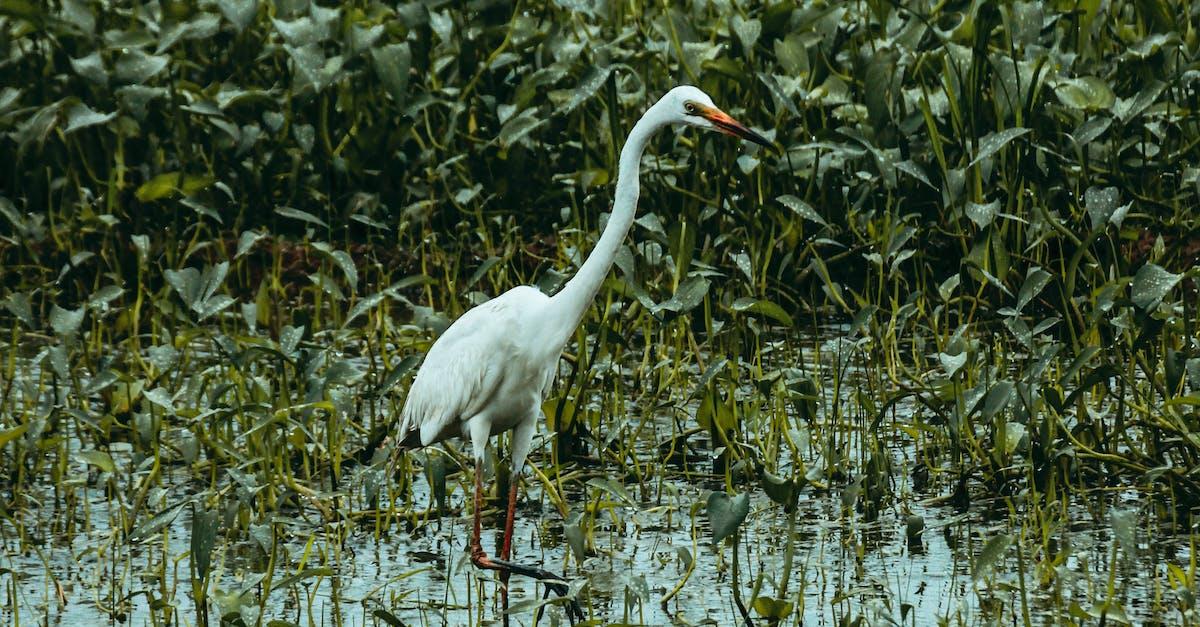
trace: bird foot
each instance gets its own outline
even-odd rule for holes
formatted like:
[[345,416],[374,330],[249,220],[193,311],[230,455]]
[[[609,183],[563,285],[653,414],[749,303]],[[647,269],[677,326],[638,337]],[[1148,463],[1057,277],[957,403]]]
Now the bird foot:
[[[511,573],[532,578],[541,582],[546,588],[546,599],[551,591],[560,597],[567,598],[566,613],[572,625],[578,620],[582,620],[586,617],[578,600],[569,597],[570,591],[568,582],[562,577],[544,569],[504,560],[489,558],[482,549],[473,547],[471,551],[471,561],[478,568]],[[540,619],[542,608],[539,608],[535,620]]]

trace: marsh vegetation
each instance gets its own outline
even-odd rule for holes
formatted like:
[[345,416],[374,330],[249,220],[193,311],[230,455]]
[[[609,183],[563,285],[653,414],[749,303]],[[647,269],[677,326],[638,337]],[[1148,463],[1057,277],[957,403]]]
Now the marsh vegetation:
[[[382,448],[419,361],[441,329],[466,309],[521,283],[553,292],[582,260],[607,215],[620,141],[647,105],[676,83],[693,83],[781,147],[779,153],[686,131],[658,137],[644,159],[639,219],[608,280],[565,354],[524,481],[516,554],[566,572],[591,621],[604,623],[963,624],[1197,624],[1196,514],[1200,505],[1200,335],[1197,331],[1200,179],[1200,4],[1179,0],[1084,2],[733,2],[169,0],[0,0],[0,491],[0,618],[13,625],[97,623],[151,625],[379,625],[499,622],[495,582],[465,559],[472,465],[456,444],[392,457]],[[514,579],[513,621],[531,624],[536,605],[550,604],[544,622],[565,622],[557,601]],[[507,463],[492,459],[490,521],[503,511]]]

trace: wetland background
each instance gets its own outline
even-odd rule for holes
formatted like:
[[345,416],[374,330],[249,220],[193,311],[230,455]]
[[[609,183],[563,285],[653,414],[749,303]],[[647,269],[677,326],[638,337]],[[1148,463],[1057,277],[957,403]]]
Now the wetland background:
[[[1200,382],[1197,317],[1200,169],[1200,6],[1187,0],[1008,2],[437,1],[412,2],[0,0],[0,443],[0,618],[11,624],[454,625],[500,620],[495,583],[463,559],[470,471],[456,445],[389,458],[378,450],[421,357],[439,331],[467,308],[520,283],[553,291],[589,251],[609,205],[616,155],[632,122],[671,85],[690,82],[781,146],[779,154],[691,131],[662,134],[645,157],[639,219],[603,291],[564,356],[518,507],[517,555],[565,571],[594,623],[979,624],[1195,624]],[[530,582],[515,582],[513,620],[529,625],[541,598]],[[503,457],[488,471],[497,496],[509,480]],[[566,622],[553,601],[544,622]]]

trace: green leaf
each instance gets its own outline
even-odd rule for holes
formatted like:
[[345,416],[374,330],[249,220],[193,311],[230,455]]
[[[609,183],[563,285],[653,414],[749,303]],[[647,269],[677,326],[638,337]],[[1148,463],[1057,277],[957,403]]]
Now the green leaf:
[[749,493],[743,493],[733,497],[723,492],[715,491],[710,494],[707,503],[707,513],[712,530],[714,544],[718,543],[733,534],[744,521],[749,512]]
[[965,211],[967,217],[981,229],[984,228],[993,222],[1000,208],[999,200],[995,200],[990,203],[983,204],[967,201]]
[[1050,273],[1044,270],[1040,267],[1034,266],[1027,271],[1026,278],[1019,291],[1016,309],[1020,311],[1034,298],[1040,294],[1053,277]]
[[258,0],[217,0],[218,7],[225,18],[231,22],[239,33],[252,23],[258,12]]
[[115,465],[110,455],[105,452],[97,450],[91,450],[80,453],[80,457],[86,462],[97,467],[102,471],[114,474],[116,470]]
[[1113,218],[1118,209],[1119,193],[1116,187],[1099,188],[1092,186],[1085,193],[1085,205],[1093,230],[1105,225]]
[[506,150],[527,137],[532,131],[545,124],[547,120],[540,116],[537,108],[530,108],[511,118],[502,126],[499,136],[499,141],[502,148]]
[[315,21],[308,16],[293,20],[283,20],[272,18],[271,21],[277,32],[281,35],[287,46],[294,48],[303,48],[311,46],[317,46],[329,37],[329,32],[326,26]]
[[781,599],[764,596],[757,596],[753,602],[753,609],[761,616],[776,621],[782,620],[788,617],[792,612],[794,608],[793,602]]
[[556,114],[564,115],[571,112],[584,102],[593,96],[609,77],[612,71],[612,66],[606,66],[600,67],[592,66],[576,88],[570,91],[570,98],[559,109]]
[[135,193],[135,197],[141,202],[150,202],[167,197],[178,191],[186,196],[201,191],[214,183],[215,179],[210,176],[184,175],[176,171],[157,175],[140,186]]
[[64,131],[65,134],[69,134],[77,130],[88,127],[107,123],[116,117],[116,113],[100,113],[93,110],[85,104],[81,103],[77,103],[67,110],[66,114],[67,118],[67,126]]
[[700,304],[710,288],[710,282],[702,276],[696,275],[689,277],[681,284],[672,297],[657,306],[656,311],[671,311],[677,313],[686,313]]
[[192,501],[185,501],[164,510],[153,516],[134,529],[128,537],[129,542],[139,543],[149,538],[168,526],[177,518],[183,507]]
[[171,48],[181,40],[194,40],[211,38],[218,32],[220,24],[220,18],[214,14],[200,13],[186,21],[177,23],[165,31],[160,38],[156,50],[156,54],[161,54]]
[[1005,534],[1001,534],[991,538],[976,557],[974,566],[973,579],[978,580],[986,575],[998,562],[1011,544],[1013,539],[1011,535]]
[[798,493],[794,481],[776,475],[764,470],[761,477],[760,484],[767,496],[774,502],[785,507],[785,511],[790,511],[796,504]]
[[792,32],[784,38],[775,41],[774,46],[775,56],[784,71],[793,76],[799,76],[808,75],[810,67],[807,50],[805,46],[803,33]]
[[190,555],[193,572],[196,581],[204,581],[209,573],[211,565],[211,554],[215,541],[218,524],[219,510],[215,508],[198,507],[193,503],[193,513],[190,543]]
[[98,290],[88,298],[87,305],[90,308],[101,311],[107,310],[111,302],[119,297],[124,293],[124,289],[116,285],[107,285]]
[[166,97],[167,91],[160,87],[150,87],[142,85],[129,85],[115,90],[122,108],[139,120],[145,120],[150,102],[156,99]]
[[2,431],[0,431],[0,450],[2,448],[22,435],[29,429],[31,423],[25,423]]
[[807,220],[815,222],[823,226],[829,226],[824,218],[811,207],[808,203],[797,197],[790,194],[784,194],[775,199],[786,207],[790,209],[800,217]]
[[300,220],[312,224],[320,226],[327,229],[329,225],[324,221],[308,212],[290,207],[283,206],[275,208],[275,213],[281,216]]
[[634,506],[636,502],[623,485],[610,478],[593,478],[588,481],[587,485],[601,490],[615,497],[627,505]]
[[1006,407],[1010,399],[1015,388],[1014,384],[1011,381],[1003,380],[996,383],[988,392],[982,401],[976,405],[976,409],[981,411],[981,417],[986,420],[990,419]]
[[746,19],[736,12],[730,21],[731,28],[736,34],[741,42],[744,50],[751,51],[762,33],[762,23],[757,19]]
[[1013,140],[1030,132],[1028,128],[1015,127],[992,133],[986,136],[979,141],[976,155],[970,163],[968,167],[973,166],[982,160],[992,156]]
[[1115,96],[1111,89],[1105,81],[1095,76],[1088,76],[1061,81],[1055,88],[1055,94],[1063,104],[1076,109],[1093,111],[1111,108],[1115,101]]
[[107,85],[109,76],[109,73],[104,66],[102,58],[98,50],[80,58],[71,58],[70,61],[72,68],[76,74],[97,85]]
[[30,329],[34,329],[34,321],[31,301],[29,295],[23,292],[11,292],[4,302],[5,308],[22,322]]
[[956,354],[952,354],[944,352],[938,353],[939,362],[942,368],[946,373],[948,377],[953,377],[966,363],[968,356],[967,351],[962,351]]
[[1153,263],[1146,263],[1136,274],[1132,282],[1131,297],[1133,301],[1139,308],[1147,309],[1161,301],[1181,279],[1182,275],[1174,274]]
[[411,66],[411,52],[408,42],[403,42],[372,49],[370,53],[373,68],[377,77],[396,103],[398,107],[403,108],[406,104],[410,70]]
[[1022,440],[1027,435],[1027,429],[1025,425],[1015,422],[1006,422],[1004,433],[1004,451],[1005,455],[1010,456],[1017,450]]
[[136,48],[130,48],[117,61],[115,67],[116,76],[121,82],[131,84],[139,84],[144,83],[162,71],[167,67],[169,60],[167,56],[148,55]]
[[191,267],[178,271],[171,269],[164,270],[163,276],[176,291],[186,306],[192,307],[200,298],[200,271]]
[[264,238],[267,234],[256,231],[248,230],[242,232],[239,238],[237,249],[235,255],[235,259],[239,258],[251,250],[255,243]]
[[774,319],[785,326],[790,327],[795,326],[792,318],[784,311],[782,307],[775,303],[764,299],[757,299],[750,297],[744,297],[736,300],[731,306],[734,311],[760,314]]
[[62,308],[55,304],[52,309],[49,320],[52,328],[57,335],[61,337],[74,335],[79,330],[86,310],[82,307],[74,310],[69,310]]
[[292,586],[306,579],[314,577],[328,577],[334,574],[332,568],[328,567],[319,567],[315,568],[307,568],[286,577],[272,584],[271,591]]

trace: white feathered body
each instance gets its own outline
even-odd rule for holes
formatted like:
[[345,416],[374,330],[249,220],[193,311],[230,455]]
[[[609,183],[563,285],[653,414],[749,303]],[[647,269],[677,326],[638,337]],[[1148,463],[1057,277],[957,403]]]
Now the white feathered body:
[[[426,446],[458,435],[470,439],[477,462],[482,459],[488,437],[513,428],[513,471],[518,474],[530,446],[543,401],[553,381],[561,351],[574,332],[605,278],[634,220],[639,192],[638,172],[646,142],[657,130],[669,124],[685,124],[715,130],[711,119],[721,120],[722,128],[750,133],[716,108],[708,96],[690,85],[673,88],[637,121],[621,151],[612,214],[593,250],[574,277],[552,298],[529,286],[518,287],[472,309],[455,321],[431,347],[414,381],[402,411],[399,436],[402,444]],[[754,134],[756,142],[765,144],[766,140]]]
[[535,422],[541,414],[541,406],[554,378],[562,346],[547,346],[543,337],[544,313],[550,298],[534,287],[520,286],[469,310],[448,327],[429,350],[410,389],[401,416],[400,437],[402,441],[413,431],[419,431],[420,446],[426,446],[453,437],[462,436],[478,446],[472,437],[472,427],[482,421],[490,426],[485,437],[515,428],[523,422]]

